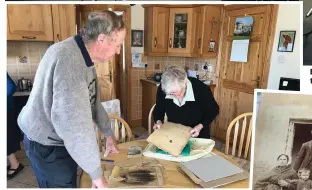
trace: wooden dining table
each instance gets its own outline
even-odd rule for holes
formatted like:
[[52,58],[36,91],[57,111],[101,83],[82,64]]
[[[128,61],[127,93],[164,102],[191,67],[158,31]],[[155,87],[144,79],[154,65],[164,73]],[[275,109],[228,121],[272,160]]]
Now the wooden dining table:
[[[179,162],[174,162],[165,160],[157,159],[160,165],[161,165],[166,169],[163,175],[164,179],[164,188],[200,188],[201,186],[195,183],[187,176],[178,170]],[[121,153],[117,154],[111,154],[104,158],[110,160],[114,160],[114,162],[125,163],[131,160],[127,155],[129,146],[140,146],[144,149],[149,143],[145,140],[138,140],[119,144],[118,143],[118,147]],[[218,187],[220,188],[249,188],[249,178],[244,180],[239,181],[229,184]],[[89,188],[93,185],[90,177],[86,172],[82,172],[80,180],[80,188]],[[226,159],[232,163],[239,166],[236,162],[229,157],[223,153],[215,149],[214,148],[212,152]],[[115,163],[102,161],[102,169],[110,167]],[[100,154],[103,156],[103,153]]]

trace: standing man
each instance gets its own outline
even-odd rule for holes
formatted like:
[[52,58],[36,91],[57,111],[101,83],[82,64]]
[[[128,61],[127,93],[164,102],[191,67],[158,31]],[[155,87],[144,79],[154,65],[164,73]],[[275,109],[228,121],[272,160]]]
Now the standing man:
[[[304,168],[305,168],[311,171],[312,173],[312,140],[311,140],[307,142],[302,144],[301,148],[298,154],[294,164],[294,169],[298,172],[299,169]],[[309,178],[312,179],[312,175],[310,175]],[[312,135],[312,130],[311,132],[311,137]]]
[[25,133],[24,141],[26,153],[30,160],[33,169],[38,181],[39,187],[67,188],[76,188],[77,164],[86,172],[89,174],[92,180],[93,187],[102,188],[107,186],[102,174],[100,155],[97,144],[96,134],[92,123],[96,123],[102,133],[107,137],[106,150],[106,154],[111,153],[119,153],[113,135],[110,125],[107,113],[101,105],[98,84],[94,62],[102,62],[108,59],[112,56],[120,53],[121,45],[125,38],[126,32],[124,23],[121,16],[117,16],[114,12],[108,11],[89,14],[88,22],[80,34],[53,45],[47,50],[39,65],[31,94],[27,103],[19,115],[18,122],[21,129]]

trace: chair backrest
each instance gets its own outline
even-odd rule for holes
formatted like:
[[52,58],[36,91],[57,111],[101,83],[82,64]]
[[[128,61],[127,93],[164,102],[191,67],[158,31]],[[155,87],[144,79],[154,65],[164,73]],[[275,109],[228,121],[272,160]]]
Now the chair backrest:
[[[226,139],[225,153],[229,155],[229,151],[230,139],[233,126],[234,128],[234,132],[232,150],[231,156],[236,156],[237,144],[239,134],[240,124],[240,120],[243,119],[242,125],[239,142],[237,157],[241,159],[244,142],[245,142],[243,159],[247,159],[251,144],[252,128],[252,112],[248,112],[240,115],[235,118],[229,125],[227,130]],[[249,123],[247,126],[247,121],[249,118]],[[247,130],[247,134],[246,136],[246,132]]]
[[[126,142],[134,140],[133,139],[133,135],[131,129],[126,121],[120,117],[114,114],[108,114],[109,119],[110,118],[114,135],[115,139],[117,143],[122,143]],[[101,133],[98,129],[98,144],[100,152],[102,151],[102,144]]]
[[[153,115],[154,108],[156,104],[154,104],[151,109],[149,113],[148,120],[148,130],[149,136],[152,132],[153,126],[154,126]],[[166,113],[165,115],[164,122],[167,122],[168,120]]]

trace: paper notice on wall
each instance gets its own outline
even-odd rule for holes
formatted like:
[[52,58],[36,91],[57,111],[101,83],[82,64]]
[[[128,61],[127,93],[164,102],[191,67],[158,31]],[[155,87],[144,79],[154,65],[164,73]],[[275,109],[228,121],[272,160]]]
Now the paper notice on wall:
[[142,68],[140,67],[145,67],[145,65],[146,64],[142,63],[142,54],[138,53],[133,53],[132,56],[132,67],[138,67]]
[[252,16],[248,16],[246,17],[242,17],[236,18],[236,20],[234,30],[234,34],[233,39],[231,52],[230,61],[237,62],[247,62],[249,45],[251,33],[252,33],[253,23],[253,18]]
[[231,54],[230,61],[237,62],[247,62],[248,52],[249,44],[249,40],[234,40],[232,44],[232,49]]

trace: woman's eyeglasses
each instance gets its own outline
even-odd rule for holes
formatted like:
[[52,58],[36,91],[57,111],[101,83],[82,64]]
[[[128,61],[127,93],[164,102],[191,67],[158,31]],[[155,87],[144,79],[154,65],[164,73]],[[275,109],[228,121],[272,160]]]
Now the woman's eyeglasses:
[[175,97],[180,97],[186,90],[187,86],[185,83],[185,85],[180,91],[176,92],[174,92],[166,93],[166,95],[174,96]]

